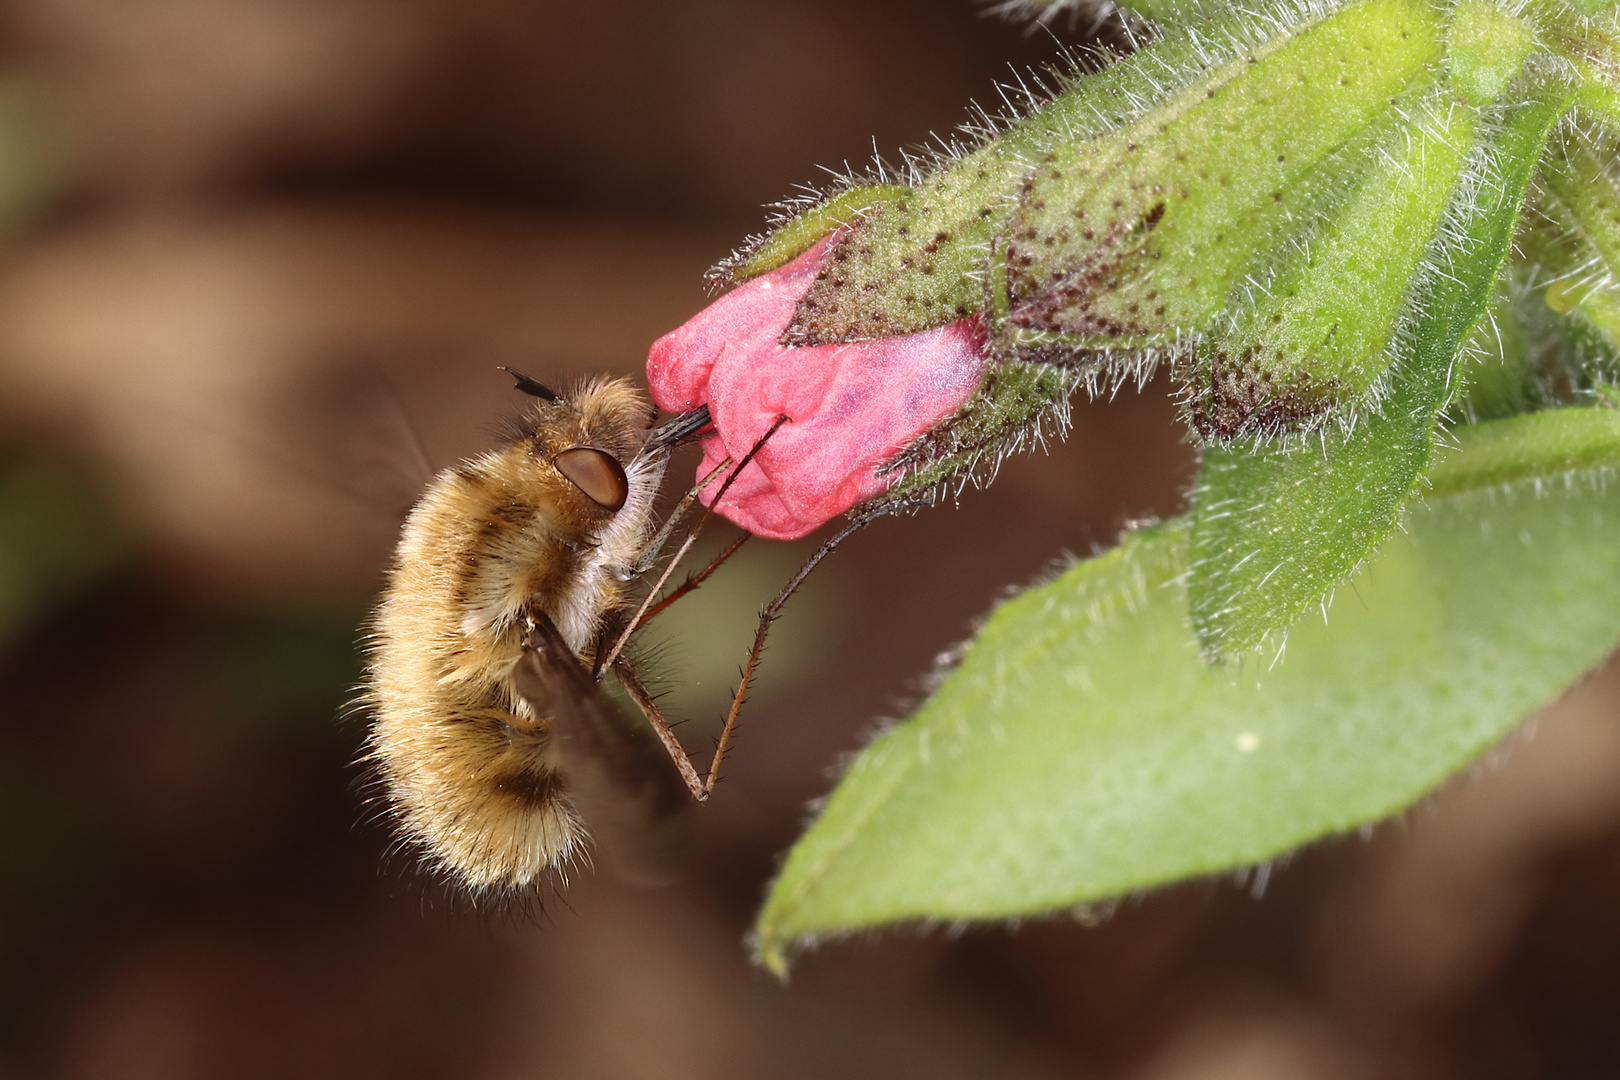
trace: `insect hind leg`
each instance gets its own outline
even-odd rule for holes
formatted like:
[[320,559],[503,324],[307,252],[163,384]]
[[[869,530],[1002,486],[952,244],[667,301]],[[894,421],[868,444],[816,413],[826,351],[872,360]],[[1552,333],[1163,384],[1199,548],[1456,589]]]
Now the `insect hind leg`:
[[622,656],[613,661],[613,669],[629,696],[655,731],[693,797],[700,802],[707,801],[708,791],[671,726],[658,707],[655,700],[633,668]]
[[787,583],[772,602],[761,610],[758,628],[747,657],[703,784],[703,798],[707,798],[717,782],[722,761],[732,738],[738,716],[760,659],[761,652],[770,629],[787,601],[822,560],[846,539],[878,518],[932,504],[932,498],[919,498],[881,503],[864,511],[842,530],[822,545]]

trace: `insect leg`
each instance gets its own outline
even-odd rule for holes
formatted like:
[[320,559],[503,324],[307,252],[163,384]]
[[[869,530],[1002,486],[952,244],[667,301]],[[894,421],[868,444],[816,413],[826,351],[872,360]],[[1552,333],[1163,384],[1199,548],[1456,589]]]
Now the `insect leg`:
[[654,699],[629,663],[622,656],[614,661],[613,668],[621,683],[656,733],[694,798],[700,802],[706,800],[708,791],[670,725],[659,709]]
[[701,570],[688,575],[687,580],[660,600],[642,614],[631,630],[638,629],[679,599],[696,588],[754,535],[744,531],[732,543]]
[[769,631],[787,601],[821,561],[845,539],[880,517],[930,504],[931,499],[914,499],[881,504],[863,513],[837,534],[823,544],[788,582],[774,600],[761,611],[758,629],[744,665],[741,677],[716,746],[704,785],[704,795],[711,793],[717,780],[721,763],[730,742],[734,727]]
[[[664,524],[633,565],[633,572],[639,575],[652,566],[663,553],[671,535],[702,491],[718,476],[732,465],[732,459],[727,456],[683,495],[666,519]],[[679,562],[678,556],[674,561]]]

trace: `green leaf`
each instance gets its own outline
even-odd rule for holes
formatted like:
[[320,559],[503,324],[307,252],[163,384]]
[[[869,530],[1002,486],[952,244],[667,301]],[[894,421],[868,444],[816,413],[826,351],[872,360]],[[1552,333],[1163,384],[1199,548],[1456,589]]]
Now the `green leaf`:
[[1206,665],[1186,614],[1187,529],[1179,522],[1131,534],[1118,547],[1000,605],[954,671],[912,719],[881,736],[860,754],[786,863],[757,922],[756,942],[764,961],[780,969],[793,945],[899,920],[973,920],[1035,914],[1271,859],[1299,845],[1398,812],[1498,741],[1532,710],[1554,698],[1620,642],[1620,412],[1595,408],[1543,412],[1466,431],[1433,471],[1438,496],[1412,506],[1403,532],[1391,538],[1331,605],[1327,622],[1313,616],[1292,628],[1282,664]]
[[1317,603],[1387,537],[1431,460],[1436,419],[1455,389],[1453,368],[1460,348],[1484,312],[1509,249],[1531,173],[1551,129],[1568,103],[1562,92],[1504,110],[1492,141],[1478,146],[1451,222],[1443,225],[1424,280],[1410,304],[1407,324],[1398,335],[1389,392],[1376,411],[1368,410],[1348,433],[1337,428],[1300,443],[1264,444],[1239,439],[1232,447],[1207,449],[1194,494],[1188,591],[1194,623],[1206,652],[1228,654],[1255,647]]

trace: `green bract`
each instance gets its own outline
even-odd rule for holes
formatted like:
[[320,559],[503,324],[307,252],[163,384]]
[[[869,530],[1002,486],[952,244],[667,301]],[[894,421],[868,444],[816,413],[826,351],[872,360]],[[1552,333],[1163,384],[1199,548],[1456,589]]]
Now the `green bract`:
[[[1199,69],[1203,50],[1199,39],[1182,36],[1159,41],[1083,80],[991,140],[916,183],[904,198],[891,198],[839,244],[832,260],[838,271],[815,284],[784,339],[793,345],[844,342],[929,329],[981,308],[985,299],[982,269],[991,239],[1006,226],[1027,168],[1056,147],[1119,126],[1163,91],[1167,80],[1181,80]],[[1239,27],[1218,22],[1212,31],[1242,40]],[[752,255],[747,262],[761,272],[771,267]]]
[[717,277],[728,283],[739,283],[782,266],[809,248],[826,234],[837,228],[856,224],[880,209],[907,196],[908,189],[891,185],[865,185],[847,189],[815,204],[785,222],[765,239],[722,268]]
[[1496,99],[1518,73],[1534,45],[1534,33],[1521,21],[1509,15],[1488,0],[1460,0],[1456,7],[1447,40],[1451,84],[1458,96],[1469,105],[1483,106]]
[[1430,461],[1437,418],[1454,390],[1453,367],[1460,349],[1485,310],[1506,257],[1533,166],[1565,99],[1531,101],[1495,119],[1496,137],[1478,148],[1474,182],[1459,192],[1453,227],[1438,239],[1436,264],[1413,299],[1398,345],[1391,388],[1378,407],[1347,430],[1331,430],[1300,445],[1256,443],[1206,451],[1194,498],[1189,598],[1200,639],[1210,653],[1231,653],[1255,646],[1315,604],[1387,537]]
[[1478,119],[1472,110],[1451,108],[1444,95],[1427,96],[1368,149],[1374,159],[1358,186],[1316,234],[1288,247],[1278,269],[1255,301],[1241,309],[1230,325],[1214,331],[1196,348],[1189,402],[1192,420],[1203,437],[1218,440],[1309,427],[1338,408],[1368,401],[1394,358],[1390,345],[1422,259],[1434,241],[1441,218],[1456,189],[1465,155],[1473,143]]
[[1132,123],[1101,137],[1057,148],[1026,180],[1017,211],[996,246],[1006,263],[1008,349],[1015,352],[1041,348],[1044,333],[1067,336],[1061,347],[1170,344],[1203,327],[1226,306],[1235,284],[1264,251],[1289,238],[1290,219],[1319,198],[1330,198],[1333,178],[1318,168],[1328,156],[1384,115],[1414,80],[1424,79],[1440,51],[1430,9],[1393,0],[1367,0],[1272,43],[1238,55]]

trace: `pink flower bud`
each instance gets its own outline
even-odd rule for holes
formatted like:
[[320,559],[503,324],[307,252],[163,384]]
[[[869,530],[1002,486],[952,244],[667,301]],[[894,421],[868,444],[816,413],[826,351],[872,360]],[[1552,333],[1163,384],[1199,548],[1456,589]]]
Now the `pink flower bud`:
[[[799,299],[809,289],[839,233],[830,234],[790,263],[734,289],[651,347],[646,371],[653,400],[664,410],[677,413],[707,403],[719,434],[705,440],[701,477],[726,457],[741,461],[781,414],[789,418],[731,486],[718,509],[728,519],[758,536],[787,540],[801,537],[842,512],[884,493],[899,476],[877,474],[902,448],[958,409],[979,385],[987,365],[983,324],[978,315],[920,333],[852,344],[788,348],[778,344]],[[718,481],[704,492],[704,503],[712,501]]]

